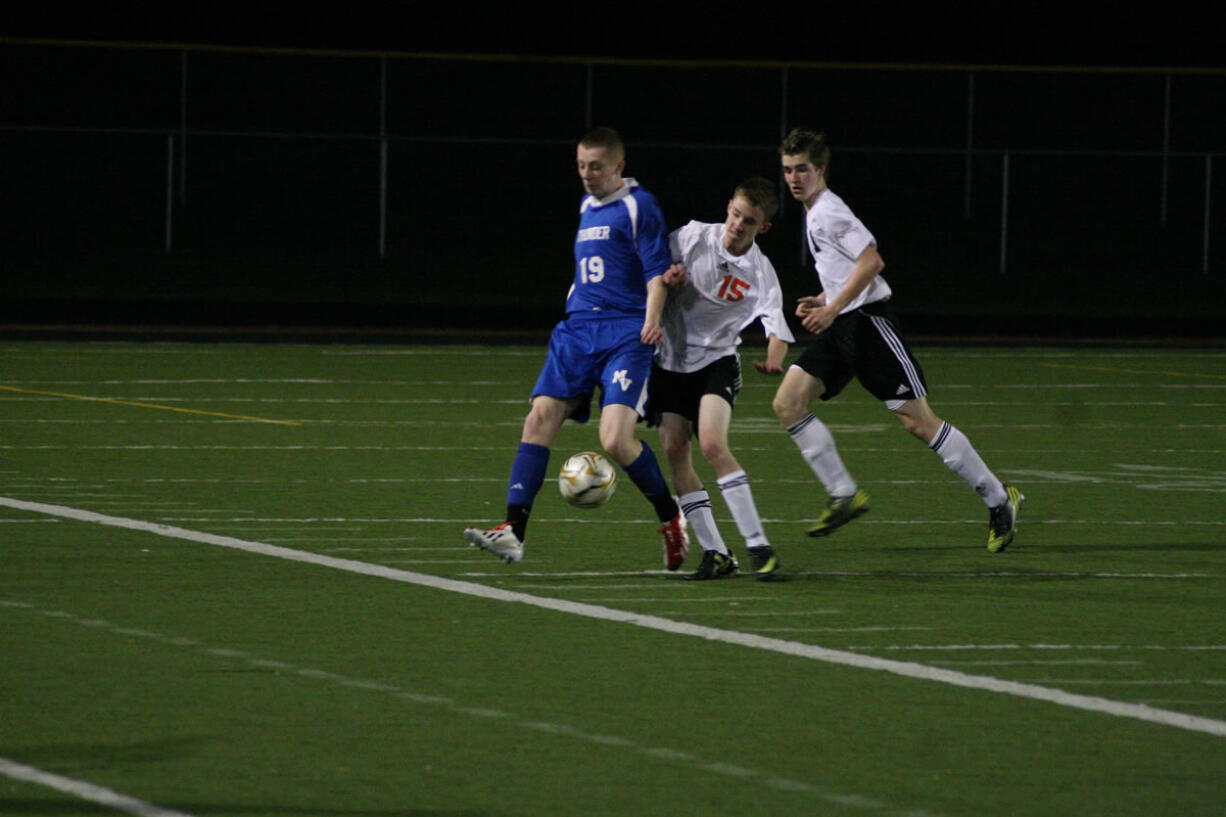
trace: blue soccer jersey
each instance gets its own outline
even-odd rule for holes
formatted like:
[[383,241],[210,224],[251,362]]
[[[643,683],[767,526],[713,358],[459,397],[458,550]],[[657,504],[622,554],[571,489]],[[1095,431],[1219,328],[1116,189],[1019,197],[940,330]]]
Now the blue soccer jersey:
[[646,282],[665,272],[671,263],[667,230],[661,210],[655,198],[631,178],[625,178],[620,189],[602,200],[588,195],[582,202],[574,252],[576,265],[573,284],[567,298],[566,311],[569,316],[643,316],[646,306]]

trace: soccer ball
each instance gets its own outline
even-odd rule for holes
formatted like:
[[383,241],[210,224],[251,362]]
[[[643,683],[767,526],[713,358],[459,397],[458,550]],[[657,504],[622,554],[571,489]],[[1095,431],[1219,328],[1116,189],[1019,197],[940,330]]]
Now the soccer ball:
[[583,508],[595,508],[607,502],[614,493],[617,483],[617,470],[604,456],[594,452],[583,452],[569,457],[562,466],[559,475],[559,489],[563,498],[572,505]]

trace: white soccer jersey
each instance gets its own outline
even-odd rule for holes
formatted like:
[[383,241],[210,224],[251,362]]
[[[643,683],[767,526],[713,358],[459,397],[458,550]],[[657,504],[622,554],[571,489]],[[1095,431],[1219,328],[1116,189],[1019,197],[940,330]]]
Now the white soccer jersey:
[[683,285],[670,289],[661,321],[665,336],[657,351],[657,363],[666,370],[683,373],[694,372],[721,358],[736,353],[742,329],[760,317],[768,337],[772,334],[789,343],[795,342],[782,311],[782,295],[775,270],[769,260],[754,243],[742,257],[733,255],[723,248],[724,224],[692,221],[669,236],[672,259],[685,265],[687,279]]
[[[822,191],[806,215],[806,236],[820,282],[828,302],[834,299],[845,286],[861,253],[869,246],[876,244],[875,238],[839,196],[828,189]],[[869,303],[890,298],[891,290],[884,278],[879,275],[841,312],[845,313]]]

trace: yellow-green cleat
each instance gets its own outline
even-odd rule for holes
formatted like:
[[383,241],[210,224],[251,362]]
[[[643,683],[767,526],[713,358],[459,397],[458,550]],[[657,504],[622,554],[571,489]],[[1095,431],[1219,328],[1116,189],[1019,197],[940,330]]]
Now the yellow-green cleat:
[[1025,498],[1017,487],[1005,485],[1007,496],[1006,502],[996,507],[990,509],[989,533],[987,547],[988,551],[994,553],[1000,552],[1010,545],[1014,541],[1018,513],[1021,503]]
[[779,561],[772,548],[768,545],[749,549],[748,552],[751,558],[754,578],[759,581],[780,581],[783,577],[778,572],[780,566]]
[[862,490],[857,490],[853,495],[842,497],[831,498],[826,508],[815,524],[807,531],[807,535],[814,537],[826,536],[861,515],[869,511],[869,495]]

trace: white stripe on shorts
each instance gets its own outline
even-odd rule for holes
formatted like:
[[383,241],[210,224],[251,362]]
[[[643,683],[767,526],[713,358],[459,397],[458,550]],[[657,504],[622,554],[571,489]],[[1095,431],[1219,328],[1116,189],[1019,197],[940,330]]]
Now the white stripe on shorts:
[[906,352],[905,346],[900,338],[896,334],[890,321],[880,316],[867,315],[893,353],[904,372],[915,398],[926,396],[926,390],[911,359]]

